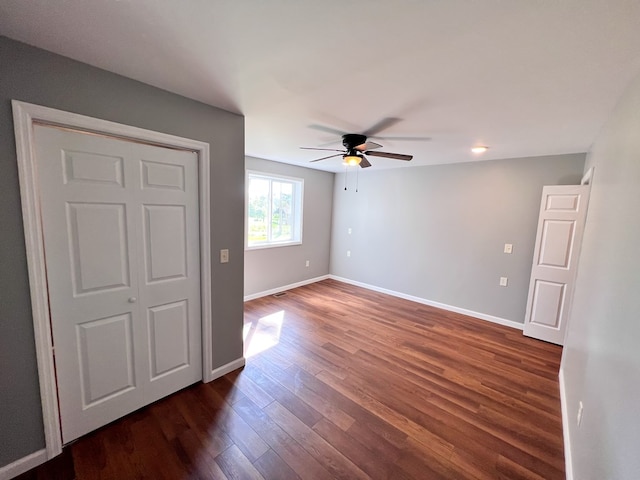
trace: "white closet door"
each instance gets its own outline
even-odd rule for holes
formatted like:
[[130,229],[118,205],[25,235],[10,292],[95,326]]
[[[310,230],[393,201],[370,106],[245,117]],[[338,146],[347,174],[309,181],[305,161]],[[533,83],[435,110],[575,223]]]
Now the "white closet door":
[[199,225],[197,159],[195,153],[148,146],[134,144],[136,169],[140,174],[140,181],[136,183],[141,228],[135,229],[139,236],[136,243],[139,262],[139,303],[146,329],[149,371],[145,388],[145,402],[149,403],[202,379],[199,247]]
[[116,139],[39,126],[35,128],[37,165],[57,380],[63,438],[66,443],[201,378],[201,329],[199,289],[197,161],[193,153],[143,145]]

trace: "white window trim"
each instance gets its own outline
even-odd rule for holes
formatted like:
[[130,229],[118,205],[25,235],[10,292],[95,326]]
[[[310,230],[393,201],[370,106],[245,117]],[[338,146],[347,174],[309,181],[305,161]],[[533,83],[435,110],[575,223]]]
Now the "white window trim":
[[[254,250],[284,247],[299,245],[303,244],[304,202],[304,179],[298,177],[286,176],[262,171],[252,170],[246,170],[245,174],[245,205],[244,209],[245,221],[245,231],[244,238],[245,250]],[[267,179],[279,179],[299,183],[300,187],[299,211],[299,215],[300,233],[299,240],[286,241],[280,242],[272,242],[264,244],[254,245],[249,246],[248,239],[249,217],[248,213],[249,199],[249,176],[260,177]]]

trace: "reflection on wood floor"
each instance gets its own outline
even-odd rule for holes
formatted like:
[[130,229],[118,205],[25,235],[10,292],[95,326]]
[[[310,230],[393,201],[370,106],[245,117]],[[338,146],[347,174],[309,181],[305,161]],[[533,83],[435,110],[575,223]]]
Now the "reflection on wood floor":
[[327,280],[290,291],[280,298],[266,297],[245,303],[245,339],[246,367],[208,384],[196,384],[76,441],[58,458],[18,478],[22,479],[252,479],[511,479],[564,479],[564,465],[557,375],[562,348],[521,336],[520,331],[333,281]]

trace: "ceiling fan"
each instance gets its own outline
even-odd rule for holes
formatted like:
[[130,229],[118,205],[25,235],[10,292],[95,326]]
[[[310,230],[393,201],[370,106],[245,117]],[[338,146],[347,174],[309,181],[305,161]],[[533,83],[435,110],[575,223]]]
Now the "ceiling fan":
[[335,157],[342,156],[346,165],[359,165],[362,169],[372,166],[365,155],[375,156],[399,160],[408,161],[412,160],[413,156],[404,154],[386,152],[374,150],[383,147],[379,144],[374,142],[367,141],[368,137],[397,140],[415,140],[419,141],[430,140],[428,137],[377,137],[376,134],[401,120],[397,118],[389,117],[383,119],[373,126],[361,134],[343,134],[337,130],[332,128],[319,125],[309,125],[309,127],[318,130],[335,134],[341,134],[344,150],[324,148],[308,147],[300,147],[301,149],[340,152],[310,161],[315,162]]
[[361,168],[366,168],[372,166],[364,154],[394,159],[408,161],[412,160],[413,156],[411,155],[402,154],[378,151],[374,150],[383,146],[373,142],[367,142],[367,136],[360,134],[343,134],[342,141],[345,150],[317,148],[311,147],[300,147],[301,149],[312,150],[334,151],[339,153],[316,159],[310,162],[315,162],[343,155],[344,163],[348,165],[360,165]]

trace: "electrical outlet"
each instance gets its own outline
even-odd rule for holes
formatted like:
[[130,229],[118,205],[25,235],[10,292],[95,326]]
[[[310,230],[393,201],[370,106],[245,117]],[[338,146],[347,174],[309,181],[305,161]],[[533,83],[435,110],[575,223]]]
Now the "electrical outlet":
[[506,277],[500,277],[499,284],[501,286],[506,287],[508,284],[508,278]]
[[511,254],[513,250],[513,245],[508,243],[505,243],[504,248],[504,253],[507,254]]
[[348,234],[351,235],[352,233],[352,228],[348,228]]
[[347,257],[350,257],[351,255],[351,251],[349,250],[347,250]]
[[577,426],[579,427],[581,424],[582,419],[583,415],[583,410],[584,410],[582,401],[580,401],[579,404],[579,406],[577,414]]
[[306,260],[305,267],[309,267],[310,265],[310,261],[308,260]]
[[227,249],[221,249],[220,252],[220,263],[228,263],[229,261],[229,250]]

